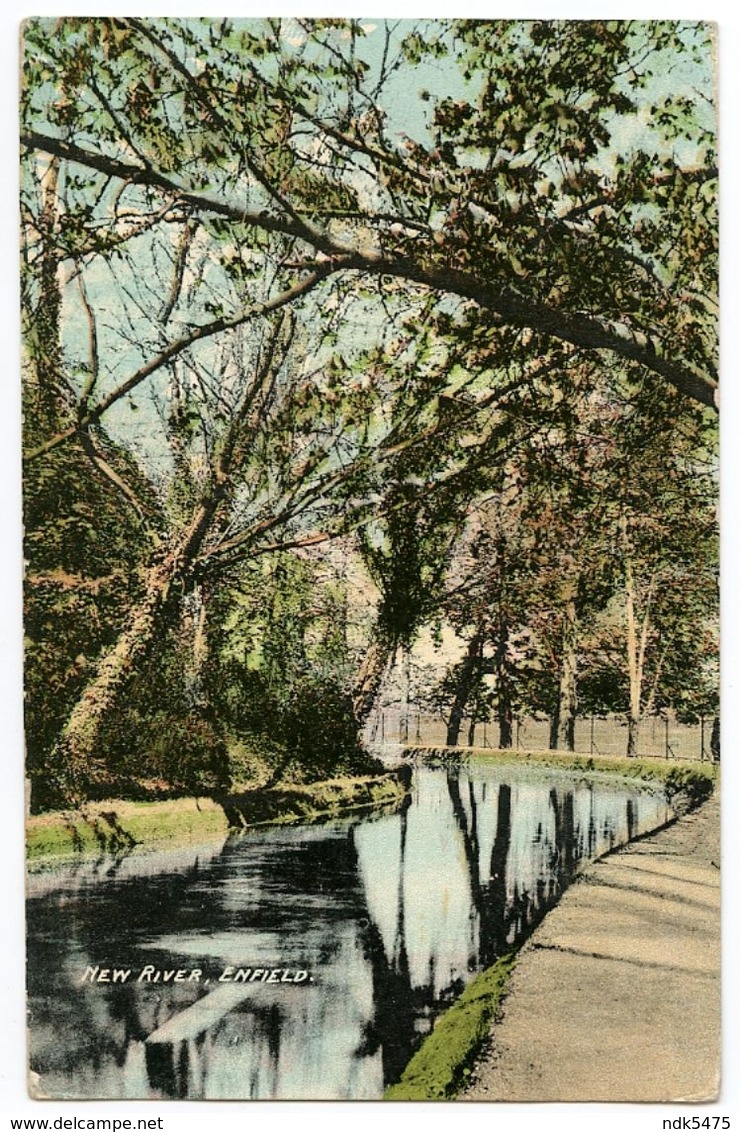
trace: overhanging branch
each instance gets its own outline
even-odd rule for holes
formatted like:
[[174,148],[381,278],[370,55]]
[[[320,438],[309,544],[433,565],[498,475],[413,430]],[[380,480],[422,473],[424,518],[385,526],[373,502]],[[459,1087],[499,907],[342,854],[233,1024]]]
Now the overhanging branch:
[[716,410],[718,382],[714,368],[709,362],[704,370],[687,361],[672,360],[660,339],[622,324],[536,302],[505,288],[496,288],[469,272],[435,267],[404,258],[392,258],[373,250],[364,250],[345,244],[314,228],[309,236],[305,226],[288,217],[242,208],[213,194],[189,191],[158,171],[131,164],[84,149],[74,144],[32,132],[22,135],[22,144],[105,174],[158,188],[192,209],[298,239],[329,258],[333,270],[356,270],[362,273],[405,279],[441,292],[468,298],[494,313],[506,324],[528,328],[591,351],[603,349],[642,365],[648,370],[664,378],[684,395]]

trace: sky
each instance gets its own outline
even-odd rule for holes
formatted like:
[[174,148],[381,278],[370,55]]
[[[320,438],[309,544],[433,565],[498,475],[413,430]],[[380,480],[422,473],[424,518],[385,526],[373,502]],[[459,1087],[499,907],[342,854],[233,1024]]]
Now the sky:
[[[4,925],[0,946],[0,1113],[15,1116],[163,1116],[165,1132],[189,1132],[218,1120],[219,1132],[270,1127],[316,1120],[325,1132],[351,1125],[362,1130],[376,1125],[381,1111],[375,1106],[262,1105],[246,1114],[244,1105],[131,1104],[43,1105],[29,1101],[25,1092],[25,1033],[23,988],[22,855],[23,802],[20,584],[21,580],[19,446],[19,378],[16,95],[18,22],[26,15],[148,15],[152,7],[138,2],[105,5],[77,0],[74,5],[48,0],[26,7],[17,0],[6,0],[0,15],[0,127],[4,141],[0,220],[3,345],[6,362],[0,385],[0,458],[2,470],[4,526],[0,554],[3,600],[0,604],[0,673],[4,727],[4,811],[2,824]],[[720,148],[722,171],[722,317],[723,433],[722,474],[723,573],[723,794],[726,816],[740,800],[740,762],[736,750],[740,734],[740,592],[735,580],[740,573],[740,508],[735,497],[740,474],[740,447],[734,437],[740,421],[740,393],[731,362],[740,355],[740,277],[740,162],[737,124],[740,120],[740,8],[726,0],[672,0],[620,0],[619,6],[594,0],[569,0],[563,3],[530,0],[524,11],[520,2],[461,0],[454,6],[436,1],[384,0],[369,14],[374,18],[468,16],[472,17],[609,18],[617,7],[619,18],[713,19],[719,21],[720,63]],[[503,1110],[474,1105],[448,1112],[443,1105],[412,1110],[434,1132],[454,1119],[455,1126],[521,1132],[559,1125],[571,1132],[661,1130],[663,1118],[683,1116],[728,1116],[735,1127],[740,1118],[740,980],[737,973],[740,938],[740,891],[735,862],[740,861],[740,823],[729,818],[724,824],[725,1019],[726,1071],[721,1102],[689,1109],[676,1106],[508,1106]],[[243,3],[220,2],[218,15],[309,14],[358,15],[357,7],[340,0],[309,5],[303,0]],[[158,0],[156,15],[204,15],[204,6],[185,0]],[[382,1108],[382,1124],[408,1123],[409,1109],[393,1106]]]

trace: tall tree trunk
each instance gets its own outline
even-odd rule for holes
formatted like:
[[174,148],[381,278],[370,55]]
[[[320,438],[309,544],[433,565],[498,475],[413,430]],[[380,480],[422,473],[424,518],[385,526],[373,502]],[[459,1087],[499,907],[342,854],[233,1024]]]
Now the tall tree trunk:
[[631,559],[628,552],[625,558],[625,593],[626,639],[629,686],[628,729],[627,756],[634,756],[637,752],[637,743],[641,711],[641,682],[639,668],[635,606],[634,580]]
[[513,745],[513,711],[509,683],[507,675],[499,686],[498,701],[499,749],[510,749]]
[[185,683],[191,705],[200,708],[205,706],[204,670],[208,655],[207,614],[207,600],[204,587],[196,584],[191,591],[185,604],[185,614],[186,630],[190,638],[190,646],[185,665]]
[[480,674],[481,656],[484,632],[480,625],[469,642],[465,655],[460,663],[455,697],[451,710],[447,728],[446,746],[451,747],[457,747],[459,740],[459,735],[467,704],[475,681]]
[[40,436],[44,437],[57,431],[68,420],[63,420],[64,408],[61,393],[62,349],[59,323],[61,306],[60,263],[58,252],[59,215],[57,193],[59,159],[53,158],[44,162],[46,167],[39,174],[41,209],[38,219],[41,253],[37,269],[38,301],[33,311],[28,313],[28,322],[24,335],[33,367],[30,381],[23,384],[27,399],[26,411],[31,409],[26,427],[34,429],[33,445],[37,444]]
[[638,752],[638,747],[640,723],[640,717],[633,715],[631,710],[627,720],[628,725],[627,746],[626,753],[628,757],[636,756]]
[[654,578],[650,580],[642,621],[639,625],[636,607],[636,589],[631,551],[628,538],[626,518],[622,517],[622,525],[625,571],[625,599],[626,643],[629,691],[627,756],[637,755],[640,723],[642,716],[642,702],[645,662],[650,626],[650,610]]
[[577,693],[576,689],[578,626],[575,596],[571,595],[566,602],[563,611],[563,620],[559,682],[557,707],[551,719],[550,742],[550,749],[566,749],[572,752],[575,748],[575,727],[577,707]]
[[506,749],[513,747],[513,715],[511,682],[507,664],[508,642],[508,626],[503,618],[499,621],[499,639],[495,659],[497,710],[497,716],[499,728],[499,748]]
[[552,713],[550,717],[549,734],[549,750],[555,750],[558,748],[560,732],[560,697],[558,688],[558,696]]
[[713,720],[710,741],[710,748],[713,761],[720,762],[720,721],[719,716],[715,716]]
[[513,745],[513,715],[511,682],[508,664],[509,620],[507,612],[507,560],[505,539],[502,534],[497,541],[497,556],[501,572],[498,602],[498,639],[494,663],[496,679],[497,713],[499,729],[499,749],[510,749]]
[[399,722],[399,741],[407,745],[409,736],[409,719],[411,672],[411,653],[409,647],[403,646],[402,651],[401,667],[402,677],[401,708]]

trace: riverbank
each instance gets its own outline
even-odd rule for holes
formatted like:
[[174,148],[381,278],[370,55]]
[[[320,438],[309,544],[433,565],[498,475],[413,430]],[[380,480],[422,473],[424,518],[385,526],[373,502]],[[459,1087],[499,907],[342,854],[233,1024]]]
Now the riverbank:
[[719,800],[716,795],[667,827],[639,839],[592,864],[549,913],[517,956],[508,956],[475,978],[436,1026],[407,1067],[399,1083],[385,1092],[388,1100],[633,1101],[704,1100],[715,1098],[718,1089],[720,1000],[719,965]]
[[718,1096],[720,1058],[720,952],[719,801],[716,793],[700,809],[596,862],[551,911],[522,950],[508,984],[502,1017],[491,1029],[486,1051],[473,1070],[470,1086],[460,1099],[475,1101],[573,1101],[636,1102],[711,1101]]
[[426,746],[404,746],[403,751],[407,758],[418,759],[430,765],[452,765],[463,762],[470,758],[514,765],[531,765],[567,771],[594,772],[641,780],[664,789],[668,800],[678,813],[686,812],[705,801],[711,794],[718,779],[720,767],[718,763],[695,761],[677,762],[656,756],[624,757],[605,755],[590,755],[575,752],[478,748]]
[[89,804],[78,810],[48,812],[28,817],[26,827],[27,860],[34,863],[50,859],[105,853],[116,854],[130,851],[138,846],[151,847],[180,844],[221,835],[225,837],[230,831],[261,825],[311,821],[369,808],[381,808],[401,804],[408,790],[410,772],[406,767],[379,775],[340,778],[303,785],[295,785],[223,795],[220,799],[187,797],[148,802],[136,802],[114,799]]

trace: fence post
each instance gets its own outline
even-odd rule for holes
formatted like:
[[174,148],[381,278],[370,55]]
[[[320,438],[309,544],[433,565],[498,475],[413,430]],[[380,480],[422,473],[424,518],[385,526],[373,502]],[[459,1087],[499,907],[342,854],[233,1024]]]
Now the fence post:
[[595,748],[595,722],[593,714],[590,720],[590,755],[593,756]]
[[668,716],[666,713],[665,722],[665,758],[668,759],[670,750],[669,741],[669,721]]
[[700,717],[700,734],[701,738],[700,761],[704,762],[705,756],[705,720],[703,714]]

